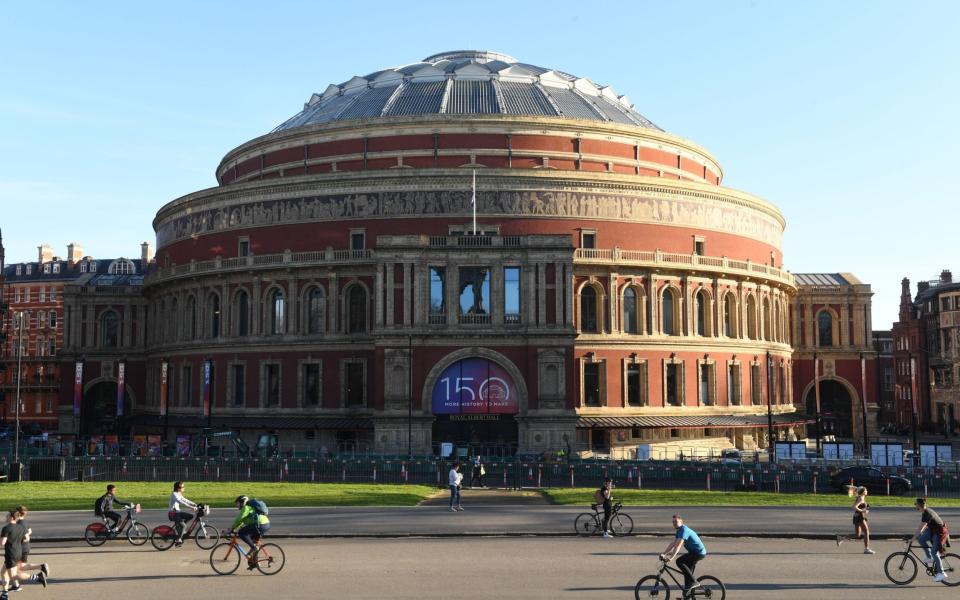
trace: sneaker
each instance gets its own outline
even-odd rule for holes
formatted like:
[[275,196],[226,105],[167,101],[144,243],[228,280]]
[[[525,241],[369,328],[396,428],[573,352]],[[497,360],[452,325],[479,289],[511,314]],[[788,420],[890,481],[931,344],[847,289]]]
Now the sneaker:
[[43,563],[40,570],[44,575],[45,577],[49,577],[50,575],[50,571],[48,563]]
[[178,540],[178,541],[175,542],[174,547],[178,548],[182,547],[183,543],[183,542]]
[[875,551],[869,548],[865,548],[863,553],[866,554],[875,554]]
[[451,512],[457,512],[457,509],[452,507],[450,507],[449,510]]
[[22,589],[20,585],[18,584],[19,585],[11,586],[9,591],[12,592],[18,592],[22,591]]
[[938,574],[933,578],[934,583],[935,582],[944,582],[947,578],[946,574],[942,572]]
[[841,547],[840,546],[845,540],[845,536],[838,534],[836,536],[836,543],[837,547]]
[[45,588],[47,587],[47,578],[46,574],[42,571],[38,573],[36,577],[38,582]]
[[611,538],[613,537],[610,533],[605,531],[602,535],[603,538]]
[[247,563],[247,570],[252,570],[256,569],[258,563],[254,560],[248,560]]
[[464,511],[464,508],[461,506],[459,506],[455,509],[458,511]]

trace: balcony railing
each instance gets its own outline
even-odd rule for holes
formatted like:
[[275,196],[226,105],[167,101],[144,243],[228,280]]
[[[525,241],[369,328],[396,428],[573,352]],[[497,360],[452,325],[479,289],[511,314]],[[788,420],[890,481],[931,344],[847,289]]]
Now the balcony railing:
[[213,260],[203,261],[192,261],[188,264],[159,267],[147,276],[146,281],[148,283],[209,272],[221,272],[247,269],[251,267],[264,267],[296,264],[304,266],[328,264],[359,263],[366,263],[374,261],[374,253],[373,249],[349,250],[340,250],[328,249],[323,251],[287,252],[276,254],[252,255],[242,257],[224,258],[219,257]]
[[459,324],[464,325],[487,325],[491,323],[491,316],[488,314],[460,314],[458,320]]
[[754,277],[758,275],[782,281],[795,286],[795,278],[790,272],[773,266],[722,257],[715,257],[692,254],[669,253],[658,250],[651,251],[612,249],[580,248],[575,250],[574,261],[580,263],[615,263],[619,265],[654,267],[669,267],[676,266],[729,273],[742,273]]

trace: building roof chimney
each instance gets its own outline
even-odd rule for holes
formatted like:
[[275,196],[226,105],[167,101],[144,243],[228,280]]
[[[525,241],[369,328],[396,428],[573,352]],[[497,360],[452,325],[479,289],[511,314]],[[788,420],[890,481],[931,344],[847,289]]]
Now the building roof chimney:
[[49,262],[53,259],[53,251],[52,247],[46,244],[41,244],[43,245],[38,246],[38,263],[43,264]]
[[950,270],[945,270],[941,271],[940,278],[940,283],[952,283],[952,274]]
[[80,261],[83,255],[83,249],[77,242],[72,242],[67,245],[67,253],[66,257],[68,262],[71,266],[76,263]]
[[928,290],[931,284],[927,281],[921,281],[919,282],[918,283],[918,294],[920,294]]
[[145,241],[141,245],[141,268],[145,271],[149,263],[153,261],[153,256],[154,256],[151,244]]

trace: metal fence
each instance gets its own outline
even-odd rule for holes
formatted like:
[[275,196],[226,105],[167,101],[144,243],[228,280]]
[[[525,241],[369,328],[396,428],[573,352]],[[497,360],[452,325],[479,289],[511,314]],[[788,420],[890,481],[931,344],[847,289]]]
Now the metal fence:
[[[334,482],[445,485],[452,461],[429,458],[411,459],[357,458],[256,458],[247,459],[154,457],[39,457],[25,460],[21,477],[26,480],[105,481],[176,481]],[[519,488],[572,487],[598,487],[608,475],[618,488],[726,491],[755,490],[785,493],[837,493],[844,482],[834,482],[830,477],[843,465],[777,464],[761,463],[728,465],[717,463],[649,461],[536,461],[484,461],[483,484],[489,487]],[[934,497],[960,497],[960,467],[952,464],[944,468],[914,468],[906,467],[883,469],[884,474],[906,478],[911,484],[910,494]],[[889,489],[874,490],[873,494],[898,493],[897,480],[889,480]],[[465,483],[469,484],[472,475],[470,463],[462,466]],[[4,473],[8,473],[10,464],[3,464]]]

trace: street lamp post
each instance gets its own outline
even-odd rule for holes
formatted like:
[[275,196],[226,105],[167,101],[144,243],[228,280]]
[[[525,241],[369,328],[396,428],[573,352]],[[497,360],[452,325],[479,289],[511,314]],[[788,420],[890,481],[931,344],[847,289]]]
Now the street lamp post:
[[913,456],[912,461],[915,466],[919,458],[918,446],[918,425],[917,400],[915,386],[915,376],[916,372],[914,360],[912,353],[908,353],[908,357],[910,373],[910,391],[912,406],[912,426]]
[[14,462],[19,470],[19,455],[20,421],[21,388],[22,370],[22,343],[24,323],[24,313],[20,311],[17,319],[18,331],[16,351],[17,351],[17,371],[15,419],[15,437]]
[[868,445],[867,420],[866,380],[865,361],[864,353],[860,351],[861,381],[861,393],[862,415],[863,441],[863,450],[865,459],[870,457]]
[[773,389],[771,376],[773,372],[771,355],[769,351],[766,352],[767,370],[767,406],[768,428],[768,459],[770,463],[774,463],[774,455],[773,426],[772,413]]
[[821,455],[821,430],[820,397],[819,374],[819,367],[817,354],[815,351],[813,355],[814,363],[814,375],[815,397],[816,421],[816,449],[818,457]]
[[408,334],[408,409],[408,458],[412,458],[412,414],[413,392],[413,369],[412,334]]

